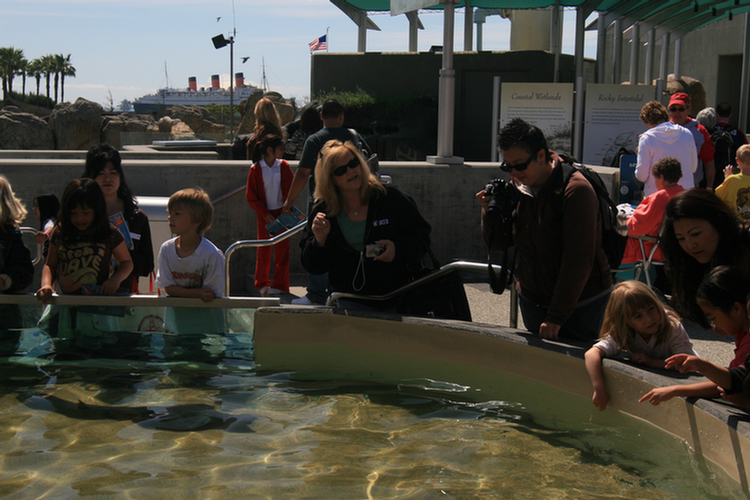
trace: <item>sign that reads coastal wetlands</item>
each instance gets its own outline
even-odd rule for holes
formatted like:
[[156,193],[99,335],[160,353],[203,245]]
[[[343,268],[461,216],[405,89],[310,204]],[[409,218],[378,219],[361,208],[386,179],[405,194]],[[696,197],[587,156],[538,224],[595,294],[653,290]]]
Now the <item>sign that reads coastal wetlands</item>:
[[590,84],[586,86],[583,156],[582,161],[587,164],[596,165],[611,166],[621,148],[623,147],[635,152],[637,147],[639,134],[645,132],[646,128],[639,118],[641,108],[655,96],[655,87],[638,85]]
[[519,117],[543,130],[549,149],[570,154],[571,150],[572,128],[573,92],[574,88],[573,83],[503,83],[501,93],[500,128],[514,118]]

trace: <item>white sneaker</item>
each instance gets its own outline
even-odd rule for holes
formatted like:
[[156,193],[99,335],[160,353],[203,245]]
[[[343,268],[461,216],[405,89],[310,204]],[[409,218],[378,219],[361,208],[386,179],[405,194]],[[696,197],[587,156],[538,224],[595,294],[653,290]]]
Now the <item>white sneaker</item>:
[[267,293],[268,296],[277,296],[287,292],[284,291],[279,289],[273,288],[269,288],[266,293]]
[[264,297],[268,295],[269,287],[267,286],[265,286],[260,289],[259,290],[261,296]]
[[318,305],[309,300],[309,299],[306,294],[304,296],[291,300],[291,304],[296,305],[313,306]]

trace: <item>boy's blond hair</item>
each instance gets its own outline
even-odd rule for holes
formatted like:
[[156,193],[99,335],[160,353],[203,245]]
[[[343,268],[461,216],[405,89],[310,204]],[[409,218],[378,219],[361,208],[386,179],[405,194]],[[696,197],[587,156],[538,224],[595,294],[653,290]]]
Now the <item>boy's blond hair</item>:
[[738,148],[736,155],[737,160],[741,162],[746,165],[750,165],[750,144],[744,144]]
[[170,212],[175,206],[180,205],[188,212],[191,218],[192,222],[200,222],[196,232],[201,235],[211,227],[214,209],[209,197],[205,191],[200,188],[187,188],[179,191],[170,196],[167,207]]

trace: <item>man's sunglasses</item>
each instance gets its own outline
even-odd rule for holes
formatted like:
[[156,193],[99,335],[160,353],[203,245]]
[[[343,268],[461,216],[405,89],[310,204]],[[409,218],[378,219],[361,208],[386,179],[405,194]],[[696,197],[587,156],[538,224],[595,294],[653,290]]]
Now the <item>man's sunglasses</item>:
[[500,165],[500,169],[505,172],[509,173],[513,170],[520,172],[526,170],[535,157],[535,155],[531,155],[528,160],[522,163],[512,165],[508,165],[505,161]]
[[336,168],[332,172],[334,176],[338,177],[342,176],[346,173],[348,169],[354,169],[361,165],[360,164],[359,159],[355,157],[350,161],[346,164]]
[[669,111],[672,112],[684,112],[686,108],[682,107],[672,106],[673,107],[669,107]]

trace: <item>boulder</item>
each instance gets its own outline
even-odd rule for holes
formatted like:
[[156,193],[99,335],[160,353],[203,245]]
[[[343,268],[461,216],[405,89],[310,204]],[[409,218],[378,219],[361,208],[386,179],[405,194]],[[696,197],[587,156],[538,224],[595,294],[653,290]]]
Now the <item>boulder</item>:
[[[132,144],[150,144],[151,140],[145,136],[148,134],[157,133],[159,129],[154,119],[150,115],[125,113],[120,115],[108,116],[104,116],[102,120],[102,142],[109,144],[119,150],[123,145]],[[131,137],[123,137],[122,134],[127,134]]]
[[239,126],[235,132],[238,134],[251,134],[255,126],[254,107],[261,98],[266,97],[272,101],[279,115],[280,121],[280,125],[283,126],[293,121],[295,117],[295,110],[293,106],[284,99],[280,93],[273,91],[268,91],[264,93],[259,90],[252,93],[248,99],[241,101],[239,108],[242,117]]
[[49,124],[45,121],[30,113],[21,112],[17,107],[11,106],[5,106],[0,112],[0,149],[54,150],[54,140]]
[[101,141],[101,125],[103,110],[101,105],[79,97],[75,103],[61,103],[55,107],[50,116],[49,121],[57,148],[61,150],[86,150]]
[[164,113],[165,116],[181,121],[185,124],[196,134],[224,134],[226,127],[215,122],[211,113],[204,107],[193,105],[186,106],[182,105],[176,105],[167,109]]
[[180,140],[195,139],[196,137],[192,129],[187,124],[180,120],[172,118],[168,116],[163,116],[157,123],[160,133],[165,134],[169,134],[173,140]]
[[694,117],[700,111],[706,107],[706,95],[705,88],[699,80],[688,76],[683,76],[678,80],[675,79],[673,74],[669,74],[667,82],[666,93],[670,96],[679,92],[686,92],[690,97],[691,102],[690,111],[690,115]]

